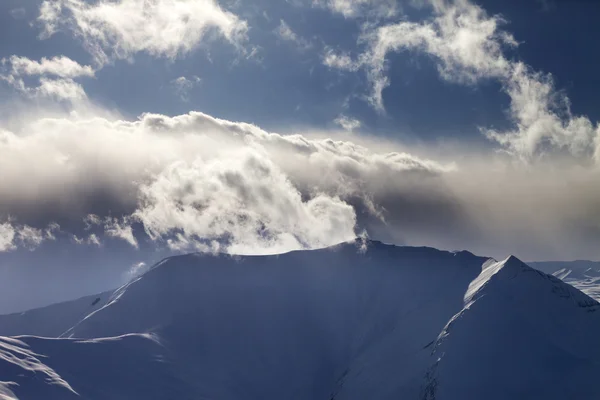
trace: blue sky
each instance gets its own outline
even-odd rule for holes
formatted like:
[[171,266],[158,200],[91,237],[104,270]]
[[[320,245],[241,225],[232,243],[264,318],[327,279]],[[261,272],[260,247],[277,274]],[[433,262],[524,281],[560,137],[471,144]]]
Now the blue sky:
[[[600,259],[599,189],[600,135],[596,121],[600,118],[595,100],[596,53],[590,50],[600,30],[596,23],[600,6],[593,1],[347,0],[229,1],[203,0],[70,0],[8,1],[0,3],[0,164],[5,178],[0,183],[0,273],[12,283],[6,299],[17,299],[21,283],[36,277],[40,295],[22,307],[54,299],[110,289],[165,255],[190,251],[223,251],[233,253],[270,253],[331,245],[362,234],[391,243],[462,249],[499,258],[511,254],[527,259]],[[65,277],[76,280],[78,291],[63,292]],[[44,274],[37,273],[41,259],[50,260]]]

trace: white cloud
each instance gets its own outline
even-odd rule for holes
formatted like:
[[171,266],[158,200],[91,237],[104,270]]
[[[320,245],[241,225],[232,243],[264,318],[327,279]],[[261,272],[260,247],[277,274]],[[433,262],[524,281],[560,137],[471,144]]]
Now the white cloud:
[[332,12],[341,14],[346,18],[371,17],[388,18],[396,16],[399,11],[399,6],[397,0],[313,0],[313,5],[316,6],[327,8]]
[[136,278],[148,271],[149,267],[145,262],[138,262],[131,265],[131,266],[127,273],[126,277],[128,280]]
[[171,81],[171,84],[176,95],[183,101],[189,101],[189,96],[192,89],[197,86],[201,83],[201,79],[198,76],[194,75],[190,78],[182,76]]
[[16,234],[14,229],[11,223],[7,222],[0,224],[0,252],[12,250],[16,248],[15,244],[13,242]]
[[246,39],[247,23],[231,12],[225,10],[214,0],[131,0],[103,1],[91,3],[81,0],[45,0],[40,8],[40,15],[38,19],[44,27],[44,33],[46,37],[50,36],[62,27],[72,30],[75,35],[81,39],[88,50],[95,58],[97,65],[103,65],[114,59],[130,59],[135,53],[144,52],[157,56],[173,59],[186,54],[197,48],[202,42],[210,38],[211,33],[216,33],[239,48]]
[[277,36],[282,40],[286,41],[291,42],[297,45],[299,49],[304,50],[308,49],[312,46],[310,42],[305,39],[294,32],[286,22],[282,18],[278,27],[274,31]]
[[118,238],[125,241],[135,248],[138,248],[138,242],[133,233],[132,225],[131,227],[130,223],[129,218],[125,218],[120,221],[116,218],[106,217],[104,225],[104,232],[107,236]]
[[41,35],[42,38],[46,38],[51,36],[56,33],[58,29],[61,22],[61,15],[63,5],[61,1],[43,1],[40,6],[38,20],[43,26],[43,31]]
[[38,247],[45,239],[43,230],[35,228],[28,226],[21,226],[17,231],[17,236],[24,246],[30,249],[34,249]]
[[[94,214],[87,214],[82,220],[86,231],[97,230],[100,234],[100,230],[106,236],[123,240],[130,244],[133,247],[138,248],[138,242],[133,233],[133,229],[131,225],[131,219],[128,217],[118,218],[110,216],[107,216],[103,218]],[[75,241],[79,244],[92,244],[101,245],[96,233],[88,235],[88,239],[84,239],[75,237]]]
[[504,45],[514,46],[516,43],[513,37],[498,30],[498,26],[503,22],[498,16],[488,17],[482,8],[461,0],[449,5],[438,5],[438,14],[431,22],[417,23],[406,21],[379,27],[365,35],[364,40],[371,42],[368,51],[362,55],[360,61],[367,69],[368,75],[373,87],[371,102],[377,109],[383,110],[382,90],[390,84],[386,74],[386,57],[388,53],[411,49],[425,52],[437,58],[440,75],[447,80],[463,83],[474,83],[483,78],[502,78],[510,72],[511,63],[503,56],[502,49]]
[[[6,82],[17,91],[29,97],[36,98],[46,98],[74,103],[88,98],[81,84],[73,79],[84,77],[94,77],[95,71],[89,66],[83,66],[67,57],[59,56],[49,59],[43,58],[39,61],[13,55],[11,57],[2,59],[2,65],[8,68],[0,74],[0,79]],[[26,84],[25,77],[32,77],[37,78],[34,84],[30,82]]]
[[360,69],[362,65],[359,61],[356,61],[351,58],[349,54],[345,53],[336,53],[332,48],[326,48],[325,52],[323,56],[323,64],[331,68],[354,72]]
[[84,224],[85,226],[85,230],[88,231],[92,229],[96,226],[98,226],[102,224],[102,220],[98,215],[92,214],[87,214],[83,219]]
[[[187,246],[190,241],[203,250],[209,249],[214,242],[225,243],[228,250],[235,253],[270,252],[275,253],[291,249],[310,247],[321,247],[354,238],[355,214],[352,207],[339,199],[318,193],[312,199],[303,201],[301,195],[280,169],[263,154],[255,150],[245,149],[231,152],[216,160],[206,161],[199,158],[190,163],[177,162],[169,166],[155,178],[151,184],[142,187],[142,206],[134,215],[141,221],[151,238],[169,237],[173,233],[181,233]],[[175,248],[182,247],[178,237],[169,244]]]
[[596,139],[599,133],[597,126],[586,117],[572,115],[568,97],[555,90],[551,76],[533,70],[522,62],[514,61],[505,56],[505,48],[517,46],[517,42],[511,34],[499,28],[504,22],[500,16],[489,16],[481,7],[466,0],[452,1],[428,0],[434,12],[433,19],[419,23],[405,21],[381,26],[365,31],[361,40],[367,43],[367,50],[354,60],[345,54],[337,54],[330,50],[326,51],[323,61],[328,67],[352,71],[364,68],[371,84],[370,103],[379,111],[384,111],[383,91],[390,83],[387,73],[387,57],[389,53],[410,50],[423,52],[433,57],[436,62],[440,76],[447,81],[464,84],[474,84],[486,79],[493,79],[500,82],[511,101],[510,114],[516,128],[505,133],[483,128],[485,135],[503,145],[508,152],[526,161],[549,152],[566,150],[576,156],[594,156],[600,160],[600,153],[595,153],[597,146]]
[[57,99],[58,100],[62,100],[77,101],[86,99],[87,97],[82,85],[70,79],[52,79],[40,78],[40,85],[28,93],[36,95],[34,96],[39,96]]
[[571,154],[585,161],[592,157],[597,164],[600,160],[599,150],[600,128],[586,117],[573,115],[570,109],[570,102],[564,93],[556,91],[551,76],[534,72],[528,67],[521,63],[514,63],[511,74],[505,83],[505,89],[511,99],[510,114],[514,121],[515,129],[507,132],[501,132],[489,129],[484,129],[484,133],[490,138],[503,145],[510,153],[527,160],[537,155],[543,156],[556,150],[565,150]]
[[56,240],[56,234],[61,231],[60,225],[52,221],[44,231],[44,235],[47,240]]
[[361,123],[359,120],[349,117],[345,115],[340,115],[333,121],[338,125],[340,126],[344,129],[348,131],[352,131],[361,127]]
[[47,228],[41,229],[35,228],[28,225],[21,224],[17,224],[10,220],[0,224],[0,252],[10,251],[18,248],[23,247],[29,250],[34,250],[47,240],[55,240],[54,232],[56,232],[58,224],[50,223]]
[[100,240],[96,234],[90,234],[86,240],[86,243],[92,245],[98,246],[98,247],[102,246],[102,244]]
[[75,235],[73,235],[73,240],[76,244],[81,245],[92,245],[97,247],[101,247],[102,243],[98,236],[95,234],[91,234],[86,237],[81,237],[81,238]]
[[28,58],[14,55],[6,59],[1,60],[3,64],[10,63],[12,74],[17,76],[30,75],[28,76],[53,75],[62,78],[92,77],[96,74],[91,66],[84,66],[73,60],[64,56],[57,56],[49,59],[44,57],[39,61],[32,60]]

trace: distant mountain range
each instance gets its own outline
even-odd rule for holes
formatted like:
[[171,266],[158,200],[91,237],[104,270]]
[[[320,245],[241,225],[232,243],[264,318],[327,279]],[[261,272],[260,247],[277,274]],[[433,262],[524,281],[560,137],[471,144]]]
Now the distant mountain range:
[[[271,256],[238,256],[193,254],[165,259],[138,278],[115,291],[0,318],[0,399],[242,399],[355,400],[374,399],[487,399],[600,399],[600,387],[595,380],[600,373],[600,347],[595,345],[600,333],[600,303],[554,276],[539,271],[512,257],[500,261],[479,257],[467,252],[447,252],[430,248],[402,247],[361,240],[319,250],[301,251]],[[555,268],[548,263],[535,263],[536,269]],[[580,274],[572,268],[566,278]]]

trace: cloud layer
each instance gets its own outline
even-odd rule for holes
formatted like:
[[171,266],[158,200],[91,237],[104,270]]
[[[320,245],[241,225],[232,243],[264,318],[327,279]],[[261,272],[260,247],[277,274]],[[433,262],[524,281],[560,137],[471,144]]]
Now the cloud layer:
[[444,159],[462,158],[460,164],[436,162],[401,151],[381,153],[368,149],[379,147],[377,143],[358,145],[351,142],[272,133],[250,124],[222,120],[197,112],[173,117],[148,113],[134,121],[73,115],[51,118],[31,118],[15,131],[3,130],[0,142],[0,167],[4,172],[0,187],[0,213],[11,220],[12,231],[4,225],[3,248],[8,251],[18,244],[9,232],[24,231],[26,225],[42,233],[51,223],[59,223],[63,234],[70,234],[76,243],[99,244],[114,237],[136,247],[142,242],[177,250],[215,250],[248,253],[278,252],[291,249],[321,247],[352,238],[366,230],[372,237],[402,244],[427,245],[452,249],[465,247],[483,254],[502,255],[513,252],[526,257],[596,257],[599,231],[594,223],[600,200],[600,194],[593,183],[599,178],[596,168],[584,168],[570,161],[521,165],[500,154],[446,154]]
[[[0,212],[26,222],[39,225],[57,221],[63,225],[86,218],[88,225],[103,225],[105,234],[137,244],[129,225],[133,222],[141,223],[151,239],[163,241],[173,248],[217,246],[248,252],[254,251],[324,246],[352,238],[356,233],[356,216],[354,208],[344,199],[359,198],[369,213],[376,215],[380,212],[371,201],[366,181],[385,173],[437,175],[449,168],[402,153],[376,154],[352,143],[329,140],[310,140],[300,135],[284,136],[266,132],[255,126],[216,119],[200,112],[175,117],[147,114],[134,122],[99,118],[80,119],[76,117],[44,118],[27,123],[17,133],[4,130],[0,142],[1,165],[6,177],[0,186]],[[99,215],[90,220],[89,214]]]

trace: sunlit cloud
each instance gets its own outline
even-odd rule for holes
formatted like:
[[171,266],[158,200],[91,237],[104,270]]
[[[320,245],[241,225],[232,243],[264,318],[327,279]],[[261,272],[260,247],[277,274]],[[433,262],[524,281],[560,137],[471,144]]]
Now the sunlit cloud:
[[[17,91],[30,98],[44,98],[61,101],[77,102],[88,98],[81,84],[74,79],[94,77],[95,71],[89,66],[84,66],[65,56],[58,56],[50,59],[44,58],[38,61],[23,57],[14,55],[1,60],[3,69],[0,73],[0,79]],[[26,82],[26,78],[33,78],[35,83]]]
[[142,0],[122,0],[111,2],[90,3],[80,0],[45,0],[42,4],[38,21],[43,25],[44,37],[50,37],[60,29],[72,31],[74,35],[81,39],[85,47],[94,56],[97,65],[103,65],[117,59],[131,59],[136,53],[143,52],[156,56],[172,59],[188,54],[215,33],[241,50],[248,27],[246,22],[231,12],[224,9],[214,0],[162,0],[149,2]]

